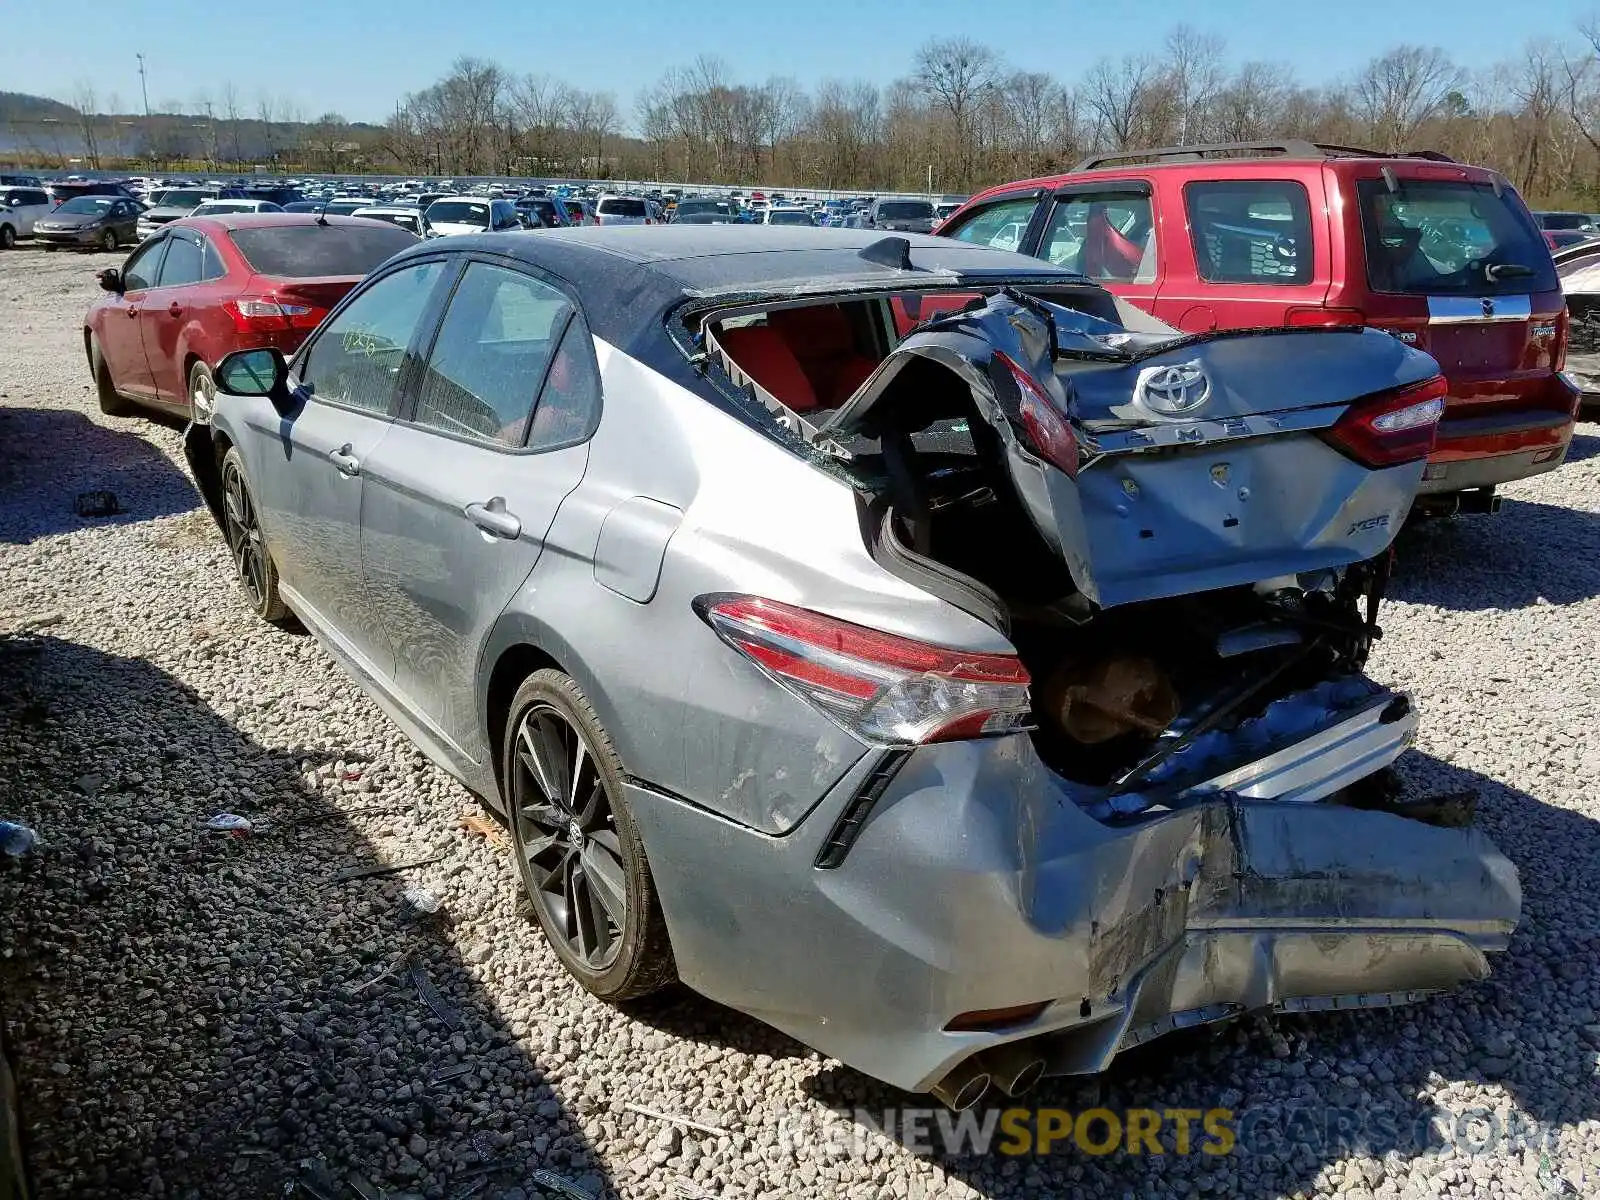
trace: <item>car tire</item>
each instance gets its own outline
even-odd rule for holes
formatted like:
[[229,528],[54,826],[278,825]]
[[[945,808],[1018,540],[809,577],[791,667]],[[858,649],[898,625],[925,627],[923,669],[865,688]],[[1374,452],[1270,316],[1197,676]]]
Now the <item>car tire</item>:
[[231,446],[221,461],[221,511],[223,530],[241,586],[252,609],[261,620],[280,627],[290,622],[293,617],[278,591],[278,573],[261,531],[255,504],[238,450]]
[[15,248],[17,240],[15,229],[9,224],[2,224],[0,228],[0,250],[10,250]]
[[106,361],[96,340],[91,339],[89,349],[90,367],[101,413],[111,416],[130,416],[136,411],[136,406],[117,391]]
[[197,360],[190,370],[188,384],[189,415],[191,421],[197,424],[209,424],[215,403],[216,388],[213,374],[206,362]]
[[513,698],[500,749],[503,787],[518,876],[547,940],[567,971],[592,994],[613,1004],[638,999],[671,985],[678,980],[670,940],[638,829],[625,799],[621,761],[587,698],[572,679],[555,669],[545,669],[528,676]]
[[43,248],[47,252],[54,252],[58,249],[58,245],[50,243],[46,243]]
[[115,229],[107,228],[100,237],[99,243],[102,250],[109,252],[114,252],[119,248],[120,240]]

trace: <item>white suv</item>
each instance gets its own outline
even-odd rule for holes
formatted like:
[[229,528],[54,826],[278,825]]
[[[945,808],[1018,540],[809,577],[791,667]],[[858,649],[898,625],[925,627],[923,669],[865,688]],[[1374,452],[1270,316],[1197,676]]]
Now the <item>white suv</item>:
[[606,194],[600,197],[596,206],[597,223],[603,226],[646,225],[653,224],[648,203],[644,198]]
[[49,195],[42,188],[16,186],[0,189],[0,249],[12,249],[19,239],[33,236],[35,220],[48,214],[53,208]]

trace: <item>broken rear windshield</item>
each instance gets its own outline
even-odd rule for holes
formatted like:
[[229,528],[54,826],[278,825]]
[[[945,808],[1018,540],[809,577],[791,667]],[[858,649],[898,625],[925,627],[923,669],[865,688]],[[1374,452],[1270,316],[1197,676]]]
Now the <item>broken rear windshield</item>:
[[373,224],[311,224],[234,230],[228,235],[254,271],[260,274],[291,278],[362,276],[401,251],[417,243],[416,236],[396,226]]
[[1558,290],[1552,259],[1540,233],[1506,188],[1499,196],[1490,184],[1425,180],[1402,180],[1394,192],[1381,180],[1363,180],[1358,185],[1368,261],[1368,281],[1375,291],[1417,294],[1520,294]]

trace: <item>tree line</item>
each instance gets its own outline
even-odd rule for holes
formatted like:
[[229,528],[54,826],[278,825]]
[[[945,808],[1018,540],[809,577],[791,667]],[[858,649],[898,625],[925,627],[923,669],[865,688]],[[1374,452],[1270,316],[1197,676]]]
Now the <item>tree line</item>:
[[741,81],[727,63],[710,55],[673,69],[640,91],[627,112],[610,92],[586,90],[545,74],[517,74],[490,60],[463,56],[433,85],[400,98],[385,124],[354,124],[331,112],[309,120],[292,104],[263,94],[248,101],[230,84],[215,96],[200,92],[186,107],[165,100],[154,117],[105,117],[90,86],[80,86],[64,117],[38,119],[59,139],[66,129],[87,161],[200,159],[220,167],[262,163],[301,171],[656,179],[842,190],[965,193],[995,182],[1064,170],[1089,154],[1127,149],[1293,137],[1391,152],[1425,148],[1502,170],[1534,204],[1600,209],[1600,21],[1591,21],[1564,40],[1541,37],[1491,68],[1469,72],[1436,47],[1399,44],[1338,81],[1306,87],[1287,62],[1231,62],[1222,36],[1179,24],[1150,51],[1103,58],[1074,80],[1012,68],[998,50],[967,38],[931,39],[916,50],[903,76],[884,86],[860,79],[826,79],[808,89],[791,77]]

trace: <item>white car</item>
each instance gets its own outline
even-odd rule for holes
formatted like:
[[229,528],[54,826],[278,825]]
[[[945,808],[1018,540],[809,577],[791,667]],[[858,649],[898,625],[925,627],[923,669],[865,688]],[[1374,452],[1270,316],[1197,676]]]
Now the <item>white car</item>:
[[420,237],[430,236],[430,228],[424,215],[413,205],[398,202],[388,205],[374,205],[361,208],[349,214],[353,217],[381,220],[400,227]]
[[524,228],[511,201],[468,195],[456,195],[438,198],[428,207],[425,217],[434,234],[442,236],[473,234],[519,230]]
[[284,211],[280,205],[269,201],[240,199],[218,199],[201,202],[188,216],[213,216],[225,214],[258,213],[271,213]]
[[760,223],[768,225],[783,225],[805,227],[814,227],[815,223],[811,215],[806,209],[796,206],[773,206],[762,213]]
[[596,204],[597,223],[603,226],[647,225],[653,223],[648,202],[640,197],[603,194]]
[[14,186],[0,190],[0,249],[12,249],[19,239],[33,236],[35,221],[49,214],[53,207],[48,193],[41,188],[26,186]]

